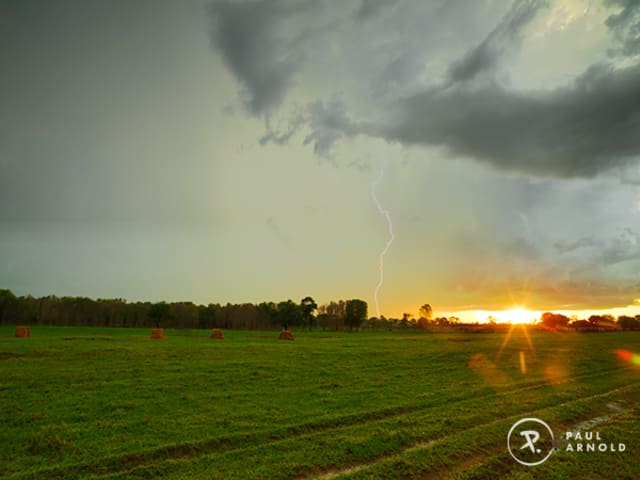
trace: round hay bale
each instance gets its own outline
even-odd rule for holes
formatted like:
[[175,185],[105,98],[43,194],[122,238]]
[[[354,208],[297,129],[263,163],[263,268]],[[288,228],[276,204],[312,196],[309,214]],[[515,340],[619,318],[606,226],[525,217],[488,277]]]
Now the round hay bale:
[[294,338],[292,332],[288,330],[283,330],[280,332],[279,339],[282,340],[294,340]]
[[163,329],[161,328],[154,328],[153,330],[152,328],[152,333],[150,339],[164,339]]
[[25,338],[30,337],[30,327],[28,326],[16,326],[15,331],[15,337],[20,338]]
[[223,333],[221,329],[220,329],[215,328],[211,330],[211,333],[210,338],[213,339],[221,340],[224,339]]

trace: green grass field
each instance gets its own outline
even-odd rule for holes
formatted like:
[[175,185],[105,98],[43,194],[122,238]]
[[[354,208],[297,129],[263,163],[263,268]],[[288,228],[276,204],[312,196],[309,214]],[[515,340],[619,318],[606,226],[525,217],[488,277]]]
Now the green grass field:
[[[136,478],[222,479],[395,478],[640,478],[640,406],[640,367],[616,357],[616,348],[640,352],[640,333],[574,334],[530,333],[531,341],[517,328],[500,353],[506,335],[408,332],[296,332],[295,342],[277,341],[277,332],[225,331],[225,341],[210,340],[206,331],[168,330],[166,340],[149,341],[150,329],[62,328],[33,327],[31,339],[15,339],[12,327],[0,327],[0,477],[13,479]],[[592,419],[606,441],[627,443],[624,453],[556,453],[538,467],[518,465],[506,450],[506,435],[512,424],[524,416],[544,419],[558,434]]]

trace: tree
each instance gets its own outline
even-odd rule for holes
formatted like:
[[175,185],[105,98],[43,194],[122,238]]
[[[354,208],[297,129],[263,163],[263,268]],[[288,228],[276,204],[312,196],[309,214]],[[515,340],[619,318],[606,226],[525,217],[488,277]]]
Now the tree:
[[421,316],[421,318],[423,318],[427,320],[431,320],[433,317],[433,313],[432,308],[430,304],[425,304],[420,307],[419,312]]
[[165,301],[152,304],[148,311],[147,316],[154,324],[156,328],[160,328],[160,324],[164,321],[174,318],[170,310],[169,303],[168,305]]
[[301,318],[301,312],[300,308],[296,303],[291,300],[280,302],[277,306],[278,318],[280,323],[286,331],[290,326],[299,325]]
[[277,305],[273,302],[263,302],[257,305],[258,315],[261,321],[270,325],[274,325],[279,323],[278,310]]
[[324,332],[329,326],[330,319],[328,314],[326,313],[319,313],[316,319],[318,324],[322,329]]
[[445,317],[439,317],[435,319],[435,322],[438,327],[445,327],[449,325],[449,319],[448,319]]
[[619,316],[617,322],[623,330],[631,330],[636,329],[640,327],[640,319],[629,316],[623,315]]
[[347,300],[345,308],[345,323],[349,326],[351,330],[355,327],[357,329],[367,318],[367,304],[365,301],[358,299],[354,299],[350,300]]
[[612,329],[616,328],[613,315],[608,314],[603,315],[593,315],[588,318],[588,321],[595,327],[599,329]]
[[332,301],[327,305],[325,307],[327,318],[328,326],[334,325],[336,332],[340,329],[344,321],[345,315],[345,302],[341,300],[338,302]]
[[428,328],[430,324],[430,320],[426,319],[426,318],[421,316],[418,320],[417,325],[418,327],[422,329],[426,329]]
[[369,328],[374,329],[380,329],[384,328],[385,324],[384,320],[380,319],[376,317],[370,317],[368,320],[368,324]]
[[304,324],[308,325],[309,330],[313,329],[312,328],[315,317],[314,318],[314,313],[318,308],[318,306],[311,296],[307,296],[301,300],[300,307],[302,319]]
[[0,289],[0,323],[4,323],[5,318],[16,304],[17,300],[14,294],[10,290],[6,289]]
[[200,305],[198,308],[198,324],[199,328],[206,329],[210,329],[214,327],[215,321],[215,308],[213,304],[209,304],[208,306]]
[[556,329],[559,327],[567,327],[570,319],[566,316],[561,314],[557,314],[550,312],[546,312],[542,314],[540,319],[542,324],[546,327],[550,329]]

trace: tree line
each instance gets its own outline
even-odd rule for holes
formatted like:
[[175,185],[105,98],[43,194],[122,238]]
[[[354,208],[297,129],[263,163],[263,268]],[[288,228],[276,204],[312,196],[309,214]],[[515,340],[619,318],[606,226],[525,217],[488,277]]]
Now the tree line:
[[[367,303],[359,299],[333,301],[319,306],[312,297],[308,296],[295,303],[292,299],[278,302],[197,305],[191,302],[128,302],[122,298],[108,299],[93,299],[85,297],[59,297],[52,295],[38,298],[31,296],[16,296],[9,290],[0,288],[0,324],[18,324],[60,326],[93,326],[135,328],[154,327],[196,329],[251,329],[260,330],[278,328],[341,330],[357,330],[363,328],[379,330],[461,328],[473,327],[487,329],[495,328],[495,319],[486,324],[465,324],[457,317],[434,317],[430,304],[424,304],[420,309],[417,317],[409,313],[404,313],[401,318],[367,317]],[[584,321],[551,312],[544,312],[536,324],[540,327],[551,330],[570,328],[586,331],[619,330],[640,330],[640,314],[634,317],[623,315],[616,318],[610,315],[593,315]]]
[[241,303],[197,305],[192,302],[128,302],[122,298],[106,299],[93,299],[85,297],[58,297],[53,295],[37,298],[30,295],[17,297],[9,289],[0,289],[0,324],[21,324],[55,326],[93,326],[134,328],[139,327],[189,328],[253,329],[292,328],[311,329],[315,327],[334,330],[359,329],[367,321],[367,303],[359,299],[333,301],[319,307],[310,295],[295,303],[292,299],[279,302]]
[[565,315],[551,312],[546,312],[541,315],[540,321],[540,325],[552,330],[560,330],[570,328],[575,330],[592,331],[619,330],[640,330],[640,315],[633,316],[625,315],[621,315],[616,318],[612,315],[608,314],[600,315],[592,315],[585,319],[579,319],[576,317],[570,318]]

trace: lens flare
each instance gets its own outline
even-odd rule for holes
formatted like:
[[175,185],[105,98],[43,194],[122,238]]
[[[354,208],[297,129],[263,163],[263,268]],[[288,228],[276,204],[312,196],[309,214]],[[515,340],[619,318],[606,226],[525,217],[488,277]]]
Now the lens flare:
[[636,365],[640,365],[640,355],[635,353],[628,350],[621,349],[617,349],[616,352],[617,356],[621,359],[628,362],[632,363]]

